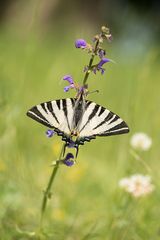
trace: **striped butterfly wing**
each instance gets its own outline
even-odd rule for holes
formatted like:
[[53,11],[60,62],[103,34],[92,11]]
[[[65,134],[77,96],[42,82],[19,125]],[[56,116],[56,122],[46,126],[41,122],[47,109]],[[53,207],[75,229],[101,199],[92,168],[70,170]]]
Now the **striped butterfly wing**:
[[50,128],[54,128],[54,129],[58,134],[59,135],[70,135],[72,122],[74,111],[75,99],[71,98],[66,98],[68,99],[63,99],[50,101],[43,103],[40,104],[33,107],[27,112],[27,116],[28,116],[42,124]]
[[84,141],[89,141],[97,136],[107,136],[121,134],[128,133],[129,129],[126,123],[116,114],[97,104],[91,101],[86,101],[85,111],[83,115],[82,120],[79,126],[79,141],[80,141],[82,145]]

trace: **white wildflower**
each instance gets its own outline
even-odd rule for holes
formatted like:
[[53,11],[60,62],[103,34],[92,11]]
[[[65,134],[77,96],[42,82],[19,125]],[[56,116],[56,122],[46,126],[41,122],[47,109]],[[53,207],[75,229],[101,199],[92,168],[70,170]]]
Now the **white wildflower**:
[[148,148],[150,148],[152,144],[152,140],[147,134],[143,133],[138,133],[134,134],[131,138],[130,145],[131,143],[131,145],[134,149],[146,151],[150,149]]
[[136,198],[149,194],[153,191],[155,187],[151,182],[151,178],[150,176],[146,176],[139,174],[135,174],[130,177],[121,179],[119,182],[119,186],[127,192],[129,193]]

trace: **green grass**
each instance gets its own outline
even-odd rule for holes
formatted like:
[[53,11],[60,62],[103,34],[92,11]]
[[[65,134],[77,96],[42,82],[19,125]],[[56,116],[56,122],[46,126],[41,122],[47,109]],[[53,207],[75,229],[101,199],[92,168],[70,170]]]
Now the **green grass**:
[[[160,87],[159,75],[160,51],[156,45],[151,45],[140,53],[132,45],[132,52],[125,52],[125,45],[122,50],[119,41],[108,47],[108,53],[118,64],[107,64],[105,76],[93,75],[89,78],[90,90],[100,89],[100,94],[89,95],[89,98],[117,113],[127,122],[131,130],[130,134],[105,138],[99,138],[80,148],[77,164],[71,168],[61,166],[53,186],[53,196],[47,207],[44,228],[47,233],[52,235],[46,239],[67,240],[86,240],[90,239],[99,240],[140,240],[149,239],[158,240],[160,233],[159,215],[160,187],[159,181],[160,177],[159,145]],[[17,227],[25,231],[34,231],[39,225],[40,209],[43,193],[52,170],[51,162],[57,158],[62,143],[59,137],[47,139],[44,133],[46,128],[26,117],[26,112],[31,106],[48,100],[74,96],[73,92],[67,93],[63,92],[64,83],[59,79],[66,74],[72,74],[77,81],[82,81],[83,77],[82,67],[88,62],[88,56],[81,51],[74,48],[73,44],[75,35],[69,37],[57,35],[40,38],[33,37],[19,38],[7,32],[1,32],[0,39],[0,136],[0,239],[5,240],[22,239],[20,240],[33,239],[18,233]],[[137,200],[129,196],[118,187],[118,182],[121,178],[136,173],[151,174],[156,189],[152,194]],[[139,131],[145,132],[153,138],[152,148],[147,152],[139,154],[151,169],[151,173],[148,173],[146,168],[130,154],[130,146],[129,142],[132,134]],[[146,44],[142,42],[138,45]]]

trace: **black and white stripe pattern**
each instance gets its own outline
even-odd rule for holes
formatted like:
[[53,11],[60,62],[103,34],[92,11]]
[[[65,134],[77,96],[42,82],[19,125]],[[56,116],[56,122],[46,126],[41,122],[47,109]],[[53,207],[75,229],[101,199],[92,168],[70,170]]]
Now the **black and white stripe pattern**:
[[93,102],[89,101],[88,100],[86,110],[84,113],[79,130],[80,128],[80,133],[79,137],[94,136],[106,136],[118,134],[121,134],[129,132],[129,129],[127,125],[119,116],[99,105]]
[[[126,123],[117,115],[103,107],[91,101],[85,100],[82,105],[80,101],[81,100],[72,98],[66,98],[68,99],[55,100],[40,104],[30,109],[27,113],[28,116],[48,127],[53,128],[57,131],[58,135],[62,135],[62,140],[64,140],[71,136],[71,132],[76,129],[72,129],[73,127],[76,128],[77,134],[77,138],[76,142],[83,145],[84,141],[89,141],[97,136],[107,136],[121,134],[129,132],[129,129]],[[76,119],[78,115],[79,121]],[[78,121],[77,125],[74,121]]]
[[75,103],[75,100],[70,98],[68,98],[66,99],[57,100],[46,102],[47,103],[42,103],[30,109],[27,113],[28,116],[39,122],[48,127],[52,128],[57,129],[62,132],[70,135],[72,122],[73,116],[73,111]]

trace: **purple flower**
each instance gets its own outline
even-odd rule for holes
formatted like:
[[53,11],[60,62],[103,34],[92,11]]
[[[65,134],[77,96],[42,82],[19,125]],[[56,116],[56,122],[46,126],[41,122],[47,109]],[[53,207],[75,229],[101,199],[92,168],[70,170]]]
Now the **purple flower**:
[[74,83],[73,79],[71,75],[65,75],[63,78],[63,80],[65,80],[69,82],[70,84],[74,84]]
[[75,47],[78,48],[82,48],[82,49],[86,48],[87,44],[85,40],[83,39],[77,39],[75,42]]
[[102,58],[100,62],[98,63],[97,68],[98,70],[102,68],[101,67],[106,63],[111,61],[107,58]]
[[101,59],[104,58],[105,54],[106,54],[105,50],[101,49],[99,49],[98,54]]
[[71,84],[71,85],[64,87],[64,92],[68,92],[69,90],[69,89],[73,88],[71,89],[75,88],[74,84]]
[[96,75],[96,70],[101,71],[101,74],[104,74],[105,70],[105,69],[101,67],[106,63],[111,61],[107,58],[102,58],[100,62],[97,64],[96,68],[93,69],[93,70]]
[[70,88],[71,89],[75,88],[75,85],[73,79],[71,75],[66,75],[63,77],[63,81],[64,80],[68,81],[70,85],[65,87],[64,88],[64,92],[68,92]]
[[53,136],[55,133],[53,130],[49,129],[46,131],[47,138],[48,136],[49,138]]
[[64,164],[69,167],[72,167],[70,166],[74,165],[75,161],[74,163],[74,160],[71,160],[75,158],[74,157],[72,153],[67,153],[67,154],[64,160],[63,159],[63,164]]
[[66,86],[65,88],[64,86],[64,92],[68,92],[70,88],[70,86]]
[[72,158],[73,160],[74,158],[74,157],[72,153],[67,153],[66,158],[65,156],[65,160],[68,160]]
[[101,68],[101,74],[103,75],[105,71],[105,69],[103,68]]
[[106,58],[102,58],[99,63],[92,68],[93,73],[95,74],[98,72],[96,71],[101,71],[101,74],[104,74],[105,70],[105,69],[101,67],[106,63],[111,61],[109,60],[111,59]]

